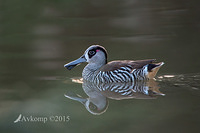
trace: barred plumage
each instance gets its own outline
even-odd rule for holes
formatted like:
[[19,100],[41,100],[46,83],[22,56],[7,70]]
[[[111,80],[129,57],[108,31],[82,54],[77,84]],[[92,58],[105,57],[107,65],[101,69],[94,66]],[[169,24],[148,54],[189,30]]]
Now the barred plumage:
[[97,83],[102,82],[108,83],[113,82],[133,82],[139,80],[148,80],[147,75],[148,74],[147,69],[148,65],[144,66],[143,68],[139,69],[135,69],[131,70],[130,67],[121,67],[121,68],[117,70],[104,72],[105,71],[97,71],[97,73],[94,73],[92,78],[90,79],[90,77],[85,76],[85,78],[86,80],[91,80]]

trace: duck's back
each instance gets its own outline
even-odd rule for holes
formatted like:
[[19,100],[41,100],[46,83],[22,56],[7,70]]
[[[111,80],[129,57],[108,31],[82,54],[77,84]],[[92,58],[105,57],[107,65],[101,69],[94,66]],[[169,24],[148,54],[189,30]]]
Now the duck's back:
[[144,60],[132,61],[128,60],[120,61],[113,61],[108,63],[100,68],[98,72],[97,72],[95,76],[95,80],[98,80],[98,82],[131,82],[137,80],[148,80],[149,78],[153,78],[156,74],[158,70],[163,64],[163,63],[154,64],[152,63],[156,60],[155,59],[151,59],[149,60]]
[[122,60],[122,61],[120,60],[116,61],[112,61],[108,63],[100,68],[100,71],[113,71],[121,68],[122,67],[130,67],[132,69],[139,69],[146,65],[154,62],[155,60],[156,59],[152,59],[148,60],[139,60],[135,61],[129,60]]

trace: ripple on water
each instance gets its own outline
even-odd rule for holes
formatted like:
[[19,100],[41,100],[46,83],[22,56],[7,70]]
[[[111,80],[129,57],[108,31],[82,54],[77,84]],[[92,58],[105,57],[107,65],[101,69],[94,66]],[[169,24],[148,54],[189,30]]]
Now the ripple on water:
[[167,75],[159,76],[156,80],[162,83],[167,83],[169,87],[171,85],[178,87],[188,87],[194,90],[199,90],[200,88],[200,73],[195,73],[197,74],[189,74],[173,75]]

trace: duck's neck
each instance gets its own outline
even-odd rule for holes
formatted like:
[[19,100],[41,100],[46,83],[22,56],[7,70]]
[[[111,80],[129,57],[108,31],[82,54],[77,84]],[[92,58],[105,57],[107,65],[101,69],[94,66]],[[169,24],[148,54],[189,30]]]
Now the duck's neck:
[[90,63],[88,64],[87,64],[83,70],[82,75],[83,79],[88,80],[93,80],[94,76],[95,76],[97,71],[104,65],[106,64],[98,64],[94,63]]

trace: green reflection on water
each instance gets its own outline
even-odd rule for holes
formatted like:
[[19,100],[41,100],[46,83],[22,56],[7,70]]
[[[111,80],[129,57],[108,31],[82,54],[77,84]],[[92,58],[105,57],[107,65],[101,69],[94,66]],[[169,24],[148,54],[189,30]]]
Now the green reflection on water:
[[[131,1],[127,0],[123,1],[91,1],[55,0],[49,1],[43,0],[39,1],[31,0],[27,1],[23,0],[3,0],[0,6],[0,19],[1,23],[0,30],[0,79],[1,103],[0,116],[1,120],[0,124],[0,128],[2,132],[66,132],[134,132],[199,132],[199,86],[191,86],[195,80],[188,78],[186,84],[180,86],[180,81],[174,83],[166,81],[160,83],[161,87],[167,96],[154,100],[127,100],[117,101],[111,100],[109,110],[101,116],[94,116],[88,113],[83,106],[67,99],[63,96],[67,88],[73,90],[77,93],[84,95],[80,85],[73,84],[69,79],[77,76],[81,76],[81,72],[84,66],[79,66],[73,71],[66,71],[63,67],[64,64],[80,56],[89,45],[93,43],[100,43],[109,51],[109,60],[124,59],[140,59],[155,58],[159,61],[165,61],[165,65],[158,75],[171,74],[198,73],[200,64],[198,60],[199,50],[199,25],[198,21],[199,13],[199,1],[181,1],[183,2],[168,1],[156,2],[151,0],[147,2]],[[22,123],[14,124],[13,122],[20,114],[40,116],[61,115],[69,115],[71,120],[67,123],[49,123],[45,124],[37,123]],[[199,79],[195,82],[199,83]]]

